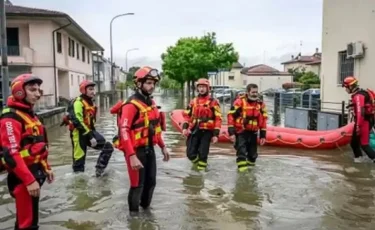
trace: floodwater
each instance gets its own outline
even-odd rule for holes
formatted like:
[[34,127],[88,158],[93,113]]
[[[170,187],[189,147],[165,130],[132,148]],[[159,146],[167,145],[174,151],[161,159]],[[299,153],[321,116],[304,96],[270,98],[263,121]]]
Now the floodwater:
[[[143,212],[137,217],[129,217],[127,202],[127,195],[129,184],[123,154],[118,151],[114,153],[105,175],[101,178],[94,177],[94,167],[98,153],[89,150],[86,173],[74,175],[71,171],[71,146],[66,130],[57,128],[49,131],[52,144],[50,157],[56,176],[56,182],[43,186],[40,207],[40,225],[42,230],[65,229],[85,230],[124,229],[149,230],[159,229],[176,230],[180,229],[187,230],[245,229],[305,230],[324,229],[331,230],[374,229],[375,223],[375,167],[371,164],[353,164],[347,149],[333,151],[319,152],[263,147],[259,149],[260,156],[256,166],[249,172],[240,174],[236,170],[234,152],[231,145],[221,144],[212,146],[212,153],[209,159],[209,171],[204,173],[194,172],[184,154],[184,142],[168,122],[168,130],[165,134],[165,139],[174,157],[168,163],[162,162],[161,153],[158,158],[158,171],[157,186],[151,210]],[[4,177],[0,175],[0,230],[12,229],[15,221],[13,200],[8,194]],[[108,140],[116,133],[115,120],[108,112],[102,111],[98,129]],[[162,105],[164,111],[169,111],[179,106],[175,98],[155,96],[156,101]]]

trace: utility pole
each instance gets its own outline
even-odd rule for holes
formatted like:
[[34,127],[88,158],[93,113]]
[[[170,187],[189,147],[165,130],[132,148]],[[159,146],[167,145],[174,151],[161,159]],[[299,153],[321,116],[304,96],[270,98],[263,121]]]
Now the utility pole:
[[9,95],[9,74],[7,53],[7,43],[6,22],[5,0],[0,0],[0,23],[1,21],[0,30],[1,50],[2,61],[1,64],[2,89],[2,101],[3,107],[5,107],[7,99]]

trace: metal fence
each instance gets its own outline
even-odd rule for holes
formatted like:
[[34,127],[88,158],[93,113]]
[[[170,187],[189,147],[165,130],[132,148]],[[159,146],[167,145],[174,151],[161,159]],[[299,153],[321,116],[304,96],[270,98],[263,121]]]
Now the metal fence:
[[[328,111],[342,114],[341,119],[343,124],[348,122],[348,109],[347,107],[348,103],[344,101],[340,102],[325,102],[320,100],[320,94],[304,93],[289,93],[276,93],[271,96],[262,95],[261,97],[266,106],[268,114],[269,122],[271,124],[284,126],[285,115],[285,111],[287,107],[298,108],[302,108],[312,110],[312,113],[317,113],[320,111]],[[231,105],[237,96],[235,93],[231,93],[231,95],[216,98],[221,102],[221,108],[224,122],[226,122],[226,116],[229,110]]]

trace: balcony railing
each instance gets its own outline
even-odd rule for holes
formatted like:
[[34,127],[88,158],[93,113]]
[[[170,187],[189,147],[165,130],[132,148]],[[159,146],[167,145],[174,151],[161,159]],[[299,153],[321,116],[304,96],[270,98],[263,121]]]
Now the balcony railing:
[[20,56],[20,47],[18,46],[9,46],[6,48],[8,48],[7,52],[8,56]]

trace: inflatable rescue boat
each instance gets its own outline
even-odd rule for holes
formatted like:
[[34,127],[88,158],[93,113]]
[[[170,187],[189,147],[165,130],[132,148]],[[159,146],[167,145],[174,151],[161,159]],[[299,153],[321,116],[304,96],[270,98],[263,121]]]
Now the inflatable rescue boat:
[[[351,139],[351,135],[355,124],[351,123],[336,130],[318,131],[305,130],[292,128],[279,127],[268,125],[267,128],[266,141],[266,145],[275,146],[279,146],[295,148],[314,149],[332,149],[349,144]],[[183,115],[183,110],[175,110],[170,113],[170,117],[173,125],[178,131],[182,133]],[[228,133],[227,129],[227,125],[222,125],[219,137],[219,142],[230,142]]]

